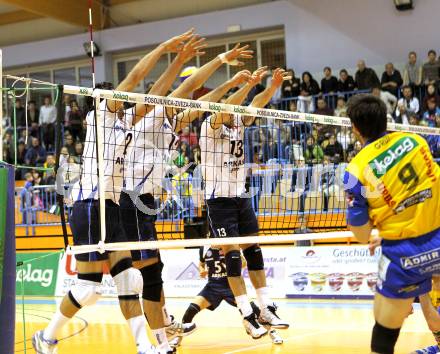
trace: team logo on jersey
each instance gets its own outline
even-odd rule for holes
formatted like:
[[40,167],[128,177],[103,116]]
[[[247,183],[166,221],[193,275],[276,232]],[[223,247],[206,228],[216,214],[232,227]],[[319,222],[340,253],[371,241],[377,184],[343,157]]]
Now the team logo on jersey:
[[370,166],[375,176],[379,178],[382,176],[402,159],[405,155],[411,151],[420,144],[412,137],[405,137],[400,139],[388,149],[379,155],[369,162],[369,166]]
[[403,269],[409,269],[427,266],[429,264],[438,262],[440,258],[440,248],[438,248],[429,251],[412,256],[408,257],[401,257],[400,261]]

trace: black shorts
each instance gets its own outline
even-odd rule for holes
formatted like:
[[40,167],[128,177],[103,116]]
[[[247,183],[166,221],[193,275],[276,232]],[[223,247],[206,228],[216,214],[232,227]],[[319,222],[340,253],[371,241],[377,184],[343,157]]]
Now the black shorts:
[[232,306],[236,307],[235,297],[232,292],[226,278],[221,280],[215,281],[210,280],[201,291],[198,295],[206,299],[210,304],[209,310],[214,311],[220,304],[223,300]]
[[[99,200],[87,199],[75,202],[71,211],[69,221],[73,236],[74,245],[90,245],[97,244],[101,239],[100,231]],[[119,212],[119,206],[108,198],[105,203],[106,234],[105,243],[126,242],[127,239],[121,227]],[[90,253],[80,254],[75,256],[78,261],[96,261],[108,259],[107,253],[92,252]]]
[[231,198],[220,197],[207,200],[208,214],[208,219],[213,237],[232,237],[253,235],[257,235],[258,231],[259,231],[257,218],[251,202],[251,198],[245,198],[235,197]]
[[[157,234],[155,225],[156,217],[155,215],[149,215],[138,209],[128,194],[122,191],[120,198],[120,215],[123,228],[129,242],[145,241],[153,241],[157,240]],[[159,256],[159,251],[157,250],[131,250],[133,261],[150,259]],[[150,209],[154,211],[154,197],[150,194],[144,194],[139,196],[140,202]]]

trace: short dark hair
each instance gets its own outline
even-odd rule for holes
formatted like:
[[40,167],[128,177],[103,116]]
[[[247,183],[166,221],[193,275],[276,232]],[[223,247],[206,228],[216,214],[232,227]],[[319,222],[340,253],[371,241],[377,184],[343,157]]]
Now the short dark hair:
[[324,69],[324,71],[328,70],[331,71],[331,68],[329,66],[325,66],[327,67],[324,67],[323,71]]
[[346,69],[341,69],[340,72],[340,74],[344,73],[348,75],[348,73]]
[[432,49],[428,51],[428,55],[433,54],[436,56],[436,51]]
[[352,123],[363,137],[367,139],[376,139],[387,130],[387,108],[384,102],[379,98],[370,94],[360,94],[351,97],[348,102],[347,113]]

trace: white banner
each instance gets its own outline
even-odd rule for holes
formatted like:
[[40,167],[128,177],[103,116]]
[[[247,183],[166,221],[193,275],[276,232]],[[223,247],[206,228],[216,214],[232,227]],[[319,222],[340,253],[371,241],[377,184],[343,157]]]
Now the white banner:
[[369,297],[373,296],[375,287],[377,280],[377,272],[378,268],[377,263],[381,248],[377,248],[375,256],[370,256],[369,251],[367,246],[320,246],[318,247],[297,247],[293,249],[291,254],[288,258],[287,271],[287,297]]

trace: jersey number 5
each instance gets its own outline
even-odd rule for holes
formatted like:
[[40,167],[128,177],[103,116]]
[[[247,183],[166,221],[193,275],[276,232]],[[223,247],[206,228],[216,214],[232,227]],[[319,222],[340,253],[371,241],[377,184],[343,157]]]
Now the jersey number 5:
[[231,140],[231,147],[230,154],[235,156],[236,158],[240,158],[243,154],[243,141],[241,140]]

